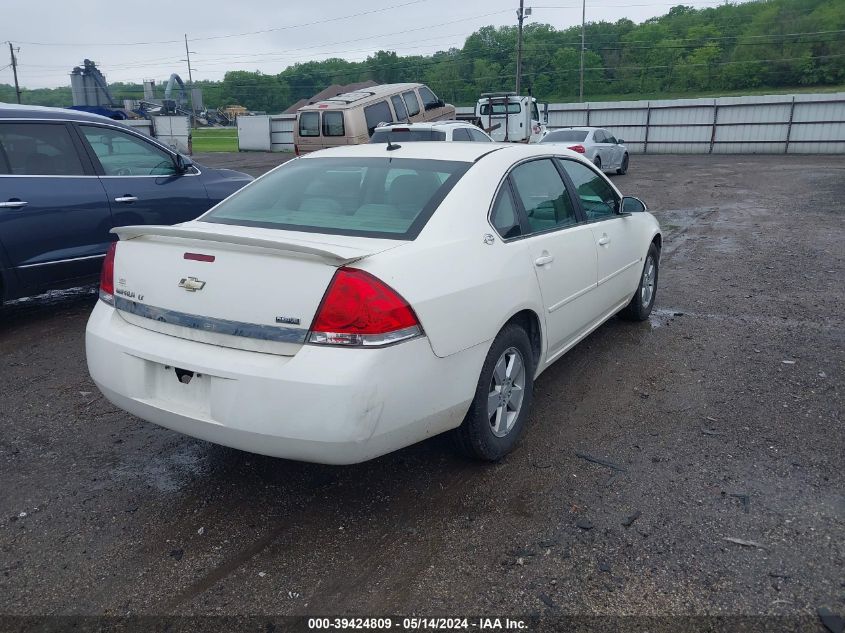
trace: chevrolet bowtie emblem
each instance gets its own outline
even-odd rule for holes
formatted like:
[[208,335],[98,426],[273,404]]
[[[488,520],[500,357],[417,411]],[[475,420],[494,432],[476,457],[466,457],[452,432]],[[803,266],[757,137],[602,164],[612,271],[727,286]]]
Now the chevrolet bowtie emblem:
[[198,279],[194,277],[187,277],[180,280],[178,284],[179,287],[191,292],[195,292],[203,289],[207,282]]

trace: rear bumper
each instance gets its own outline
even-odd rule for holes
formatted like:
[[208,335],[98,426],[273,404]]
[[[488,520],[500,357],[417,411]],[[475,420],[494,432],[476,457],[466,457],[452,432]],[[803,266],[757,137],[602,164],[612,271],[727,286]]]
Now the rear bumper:
[[[305,345],[292,357],[226,348],[173,337],[128,324],[115,309],[99,301],[89,320],[86,332],[86,348],[89,371],[97,386],[113,404],[141,418],[188,435],[251,452],[292,459],[331,464],[349,464],[364,461],[411,444],[460,425],[473,395],[487,346],[482,345],[446,358],[437,358],[424,337],[381,349],[349,349]],[[196,373],[188,385],[178,382],[174,367]]]

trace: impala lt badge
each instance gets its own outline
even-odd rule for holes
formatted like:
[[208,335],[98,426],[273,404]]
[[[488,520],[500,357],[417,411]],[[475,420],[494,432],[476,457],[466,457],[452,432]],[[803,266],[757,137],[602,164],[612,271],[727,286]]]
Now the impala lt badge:
[[203,289],[207,282],[198,279],[194,277],[187,277],[180,280],[178,284],[179,287],[191,292],[195,292]]

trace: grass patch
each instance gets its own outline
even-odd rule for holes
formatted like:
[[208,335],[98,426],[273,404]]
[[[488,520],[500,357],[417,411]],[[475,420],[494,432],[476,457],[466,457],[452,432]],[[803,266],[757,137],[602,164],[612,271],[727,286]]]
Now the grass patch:
[[192,131],[192,142],[193,152],[238,152],[238,143],[237,128],[233,127],[225,128],[199,128]]

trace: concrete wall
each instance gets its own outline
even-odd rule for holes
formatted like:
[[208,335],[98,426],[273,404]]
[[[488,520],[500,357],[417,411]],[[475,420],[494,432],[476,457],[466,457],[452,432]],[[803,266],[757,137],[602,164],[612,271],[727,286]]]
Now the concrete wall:
[[[571,126],[594,126],[607,128],[618,138],[623,138],[632,153],[845,153],[845,93],[776,95],[644,101],[557,103],[549,105],[549,129]],[[472,115],[473,108],[458,108],[458,115]]]

